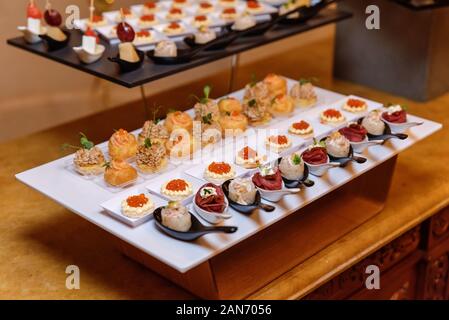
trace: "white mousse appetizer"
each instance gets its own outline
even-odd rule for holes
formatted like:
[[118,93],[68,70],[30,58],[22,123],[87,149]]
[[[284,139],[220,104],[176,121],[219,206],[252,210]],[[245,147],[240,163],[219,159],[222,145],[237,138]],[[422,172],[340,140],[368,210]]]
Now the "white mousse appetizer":
[[281,171],[281,175],[285,178],[289,180],[298,180],[304,177],[304,163],[301,158],[301,152],[296,152],[282,158],[279,164],[279,170]]
[[339,158],[346,157],[349,155],[350,149],[350,141],[343,135],[340,132],[336,131],[326,138],[325,142],[326,146],[326,150],[328,154],[334,157]]
[[243,205],[250,205],[254,204],[256,196],[257,190],[254,184],[250,178],[236,178],[231,181],[229,185],[229,198],[234,202]]
[[213,30],[209,28],[205,27],[201,27],[195,35],[195,43],[198,44],[204,44],[216,39],[216,32]]
[[192,224],[191,220],[191,216],[187,208],[178,202],[169,202],[169,204],[161,210],[161,214],[162,224],[168,228],[181,232],[185,232],[190,229]]
[[256,21],[254,17],[252,15],[246,14],[245,14],[235,20],[235,22],[232,27],[233,30],[240,31],[248,29],[256,25]]
[[381,111],[377,110],[372,110],[368,115],[363,118],[362,122],[362,126],[366,129],[369,134],[377,136],[377,135],[381,135],[384,133],[385,129],[385,124],[382,120],[381,118],[382,114]]
[[177,55],[177,47],[175,42],[168,40],[164,40],[157,43],[157,44],[154,51],[154,56],[159,57],[176,57]]

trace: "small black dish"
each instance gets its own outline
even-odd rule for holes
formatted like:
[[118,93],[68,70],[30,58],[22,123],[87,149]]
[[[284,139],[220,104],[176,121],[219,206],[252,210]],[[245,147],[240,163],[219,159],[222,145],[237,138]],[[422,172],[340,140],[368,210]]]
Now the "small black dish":
[[71,33],[65,30],[61,31],[66,35],[66,39],[63,41],[58,41],[52,38],[45,34],[38,36],[46,43],[47,49],[49,52],[59,50],[65,48],[68,44],[70,40],[71,34]]
[[274,14],[270,14],[271,18],[269,21],[265,21],[257,24],[247,29],[239,31],[232,29],[232,24],[226,26],[226,27],[229,32],[236,32],[238,37],[244,37],[259,36],[264,34],[270,29],[277,23],[278,14],[276,13],[272,13]]
[[167,227],[162,224],[162,217],[161,215],[162,207],[156,209],[153,213],[155,220],[156,225],[164,232],[170,236],[179,240],[186,241],[191,241],[195,240],[204,235],[210,233],[235,233],[238,229],[238,227],[232,226],[221,226],[211,227],[205,226],[200,222],[198,218],[189,212],[191,216],[191,220],[192,224],[189,231],[183,232],[177,231]]
[[[349,162],[353,161],[357,163],[362,164],[366,162],[367,160],[366,158],[354,155],[354,151],[352,146],[350,146],[349,153],[350,154],[346,157],[335,157],[329,154],[328,155],[331,162],[335,162],[340,163],[340,167],[346,167],[349,163]],[[320,140],[325,141],[326,137]]]
[[228,200],[230,207],[239,212],[243,214],[248,214],[246,215],[253,213],[256,209],[260,208],[267,212],[271,212],[275,210],[275,207],[270,205],[265,204],[261,202],[261,196],[258,190],[256,193],[255,203],[251,205],[244,205],[237,203],[233,201],[229,198],[229,185],[232,180],[232,179],[226,181],[222,184],[222,188],[224,193]]
[[[403,133],[392,133],[390,126],[386,123],[384,121],[385,126],[384,133],[380,135],[373,135],[368,133],[367,136],[369,141],[376,140],[382,140],[384,144],[387,140],[393,139],[397,139],[404,140],[408,138],[408,135]],[[360,118],[358,121],[358,124],[361,124],[364,118]]]
[[116,63],[119,65],[120,71],[121,73],[125,73],[137,70],[138,69],[142,66],[144,60],[145,54],[144,52],[136,49],[136,51],[138,55],[140,60],[137,62],[133,63],[120,59],[119,54],[115,57],[108,57],[109,61]]
[[[216,50],[220,50],[225,48],[233,42],[238,38],[238,33],[237,33],[233,31],[231,32],[222,32],[218,34],[216,39],[212,40],[214,43],[209,47],[203,50],[209,51]],[[189,35],[184,38],[184,43],[186,43],[189,47],[194,48],[200,47],[201,45],[195,43],[195,39],[194,35]]]
[[[314,181],[309,179],[308,178],[309,174],[309,170],[307,165],[304,162],[304,171],[303,176],[301,179],[297,180],[290,180],[282,176],[283,181],[286,188],[290,189],[294,189],[299,188],[302,184],[306,187],[310,187],[314,186]],[[278,166],[280,163],[282,158],[278,158],[278,162],[277,160]]]

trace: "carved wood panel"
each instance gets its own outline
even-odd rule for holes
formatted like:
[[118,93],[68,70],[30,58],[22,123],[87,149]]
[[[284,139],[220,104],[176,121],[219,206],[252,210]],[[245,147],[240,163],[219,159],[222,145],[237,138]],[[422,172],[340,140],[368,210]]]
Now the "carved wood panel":
[[437,214],[433,216],[430,220],[428,235],[428,248],[432,248],[448,238],[449,238],[449,208],[445,208]]
[[422,281],[425,282],[421,286],[423,289],[420,298],[432,300],[443,300],[448,299],[449,266],[449,247],[448,251],[441,255],[435,258],[431,258],[427,259],[425,269],[425,274]]
[[421,238],[420,225],[412,229],[382,248],[333,279],[329,281],[313,292],[304,298],[307,299],[343,299],[348,297],[355,292],[363,288],[365,284],[365,280],[367,275],[365,271],[368,265],[377,265],[382,273],[395,265],[411,253],[417,250]]

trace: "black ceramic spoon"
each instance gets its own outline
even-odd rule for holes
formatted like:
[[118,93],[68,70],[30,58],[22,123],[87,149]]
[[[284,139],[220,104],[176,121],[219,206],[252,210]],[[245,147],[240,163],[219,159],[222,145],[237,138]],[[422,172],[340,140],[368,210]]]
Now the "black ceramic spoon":
[[139,57],[139,61],[137,62],[130,62],[120,59],[119,55],[118,53],[116,57],[109,57],[108,60],[112,62],[116,63],[119,65],[120,71],[121,73],[125,73],[130,72],[136,70],[142,66],[145,57],[145,53],[143,51],[136,49],[136,53],[137,53]]
[[[328,153],[331,162],[335,162],[340,163],[340,167],[345,167],[347,166],[349,162],[353,161],[360,164],[364,163],[368,160],[366,158],[354,155],[353,147],[351,146],[350,145],[349,153],[347,157],[335,157],[331,155]],[[320,140],[325,142],[326,138],[324,138]]]
[[[293,189],[298,188],[302,185],[306,186],[307,187],[311,187],[314,185],[314,181],[308,179],[309,174],[309,170],[307,165],[304,162],[304,169],[303,176],[301,179],[297,180],[290,180],[284,177],[282,177],[285,187],[289,189]],[[278,158],[278,166],[280,163],[282,158]]]
[[61,31],[66,35],[66,39],[62,41],[58,41],[52,38],[45,34],[38,36],[46,43],[48,52],[59,50],[67,46],[70,40],[71,34],[71,33],[65,30]]
[[[369,141],[376,140],[383,140],[383,142],[387,141],[387,140],[396,138],[397,139],[404,140],[408,138],[408,135],[403,133],[392,133],[391,130],[390,126],[386,123],[384,121],[385,127],[383,134],[379,135],[373,135],[368,133],[367,136]],[[361,124],[363,120],[363,118],[362,118],[358,120],[358,123]]]
[[194,215],[189,212],[191,216],[191,220],[192,224],[189,230],[185,232],[177,231],[167,227],[162,223],[162,217],[161,215],[162,207],[156,209],[153,213],[155,220],[156,225],[164,232],[170,236],[179,240],[187,241],[191,241],[195,240],[204,235],[210,233],[234,233],[239,229],[234,226],[218,226],[212,227],[204,226]]
[[154,50],[148,51],[147,54],[150,59],[157,64],[163,64],[167,65],[174,64],[186,63],[193,59],[197,55],[203,51],[214,46],[216,44],[221,40],[223,40],[218,38],[206,43],[207,44],[199,45],[197,47],[188,49],[178,49],[176,57],[159,57],[154,55]]
[[270,20],[261,22],[247,29],[241,30],[235,30],[232,28],[233,24],[227,25],[226,27],[229,32],[236,32],[237,36],[240,37],[245,37],[262,35],[268,31],[271,28],[278,22],[278,17],[279,17],[278,13],[273,13],[269,15],[271,16]]
[[[225,32],[218,35],[216,39],[215,39],[211,41],[215,41],[214,44],[203,50],[207,51],[212,50],[220,50],[225,48],[233,42],[238,38],[238,33],[233,31],[231,32]],[[184,38],[184,42],[189,46],[192,48],[196,48],[202,45],[195,43],[195,36],[193,35],[189,35]]]
[[224,182],[222,186],[223,191],[229,202],[230,207],[239,212],[245,214],[250,214],[254,212],[255,210],[259,208],[265,211],[270,212],[274,211],[276,207],[269,205],[265,204],[261,202],[261,196],[258,190],[256,193],[256,196],[254,204],[248,205],[244,205],[237,203],[233,201],[229,198],[229,185],[232,180],[232,179]]
[[[303,23],[317,15],[323,9],[338,0],[324,0],[311,7],[306,6],[302,6],[279,16],[280,18],[277,23],[286,24],[294,24]],[[288,18],[288,16],[299,11],[299,18]]]

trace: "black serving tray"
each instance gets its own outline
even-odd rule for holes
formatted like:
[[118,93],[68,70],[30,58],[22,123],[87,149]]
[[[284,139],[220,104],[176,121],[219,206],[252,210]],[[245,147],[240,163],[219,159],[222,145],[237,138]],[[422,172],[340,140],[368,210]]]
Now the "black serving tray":
[[433,0],[432,2],[426,3],[419,3],[412,0],[390,0],[410,9],[415,11],[428,10],[441,8],[449,6],[449,0]]
[[154,63],[146,57],[141,68],[129,73],[120,73],[118,69],[114,63],[108,61],[108,57],[113,57],[117,55],[118,50],[118,46],[111,46],[103,41],[102,43],[106,48],[104,55],[99,61],[93,64],[86,65],[80,62],[72,47],[79,46],[81,42],[82,34],[77,30],[71,31],[71,38],[68,46],[60,50],[49,53],[43,43],[31,45],[26,43],[22,37],[18,37],[7,41],[8,44],[82,71],[126,87],[131,88],[159,79],[239,53],[245,51],[304,32],[326,25],[350,18],[353,14],[337,9],[332,9],[328,8],[323,10],[316,16],[301,24],[275,27],[263,35],[239,39],[224,49],[220,50],[203,52],[197,56],[191,61],[184,63],[173,65],[159,65]]

